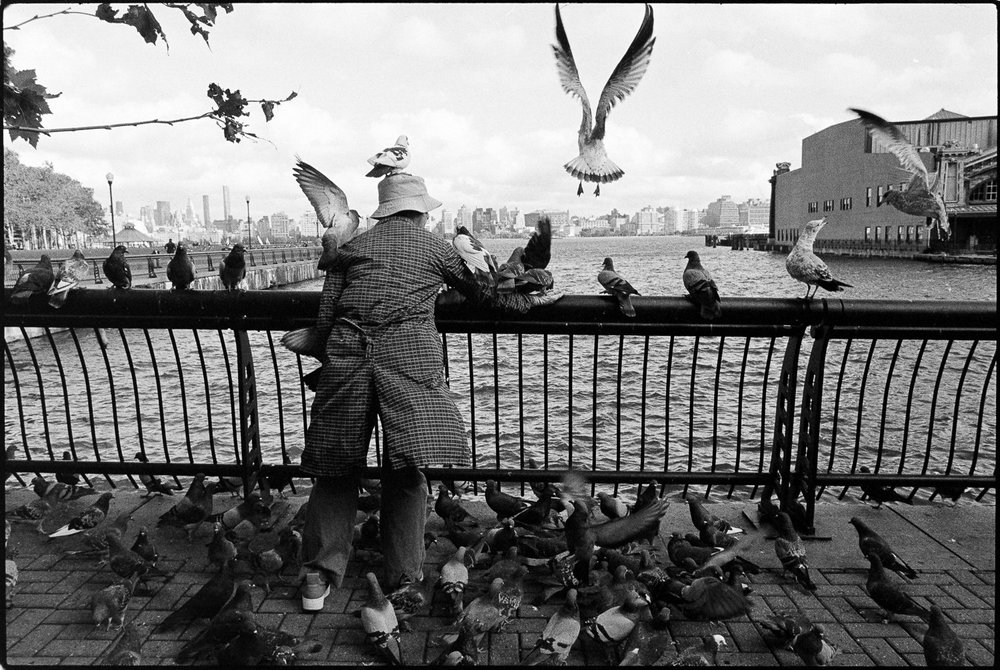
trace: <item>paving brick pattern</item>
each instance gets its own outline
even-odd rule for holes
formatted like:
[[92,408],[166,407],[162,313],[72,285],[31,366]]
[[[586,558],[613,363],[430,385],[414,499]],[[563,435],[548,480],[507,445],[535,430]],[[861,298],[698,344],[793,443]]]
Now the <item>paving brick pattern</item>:
[[[710,633],[722,633],[729,643],[719,657],[720,665],[787,666],[801,663],[793,652],[771,646],[763,636],[760,622],[771,613],[799,610],[824,627],[828,640],[840,651],[833,661],[840,665],[924,665],[921,642],[927,626],[916,617],[900,617],[886,624],[865,591],[866,569],[851,529],[838,528],[861,508],[819,505],[818,533],[832,528],[833,542],[809,542],[808,546],[817,593],[808,595],[782,576],[769,542],[763,541],[756,556],[748,556],[763,567],[762,573],[750,576],[754,609],[751,616],[717,623],[688,621],[676,612],[668,624],[669,636],[683,647]],[[115,580],[108,567],[97,567],[95,557],[63,556],[66,546],[38,535],[30,527],[16,525],[11,539],[21,575],[13,594],[13,607],[5,611],[6,639],[4,667],[23,665],[92,665],[114,642],[117,632],[94,629],[89,608],[89,595]],[[966,646],[969,665],[993,666],[995,646],[995,508],[969,507],[985,529],[982,546],[966,547],[964,552],[950,549],[942,531],[928,526],[924,509],[917,522],[885,507],[874,516],[885,537],[904,537],[907,557],[919,555],[918,579],[905,583],[909,593],[925,606],[934,603],[941,607]],[[298,664],[355,666],[382,663],[366,643],[355,611],[367,598],[362,573],[379,567],[377,557],[373,563],[353,562],[343,589],[331,593],[321,614],[302,614],[294,585],[276,585],[268,596],[257,586],[253,592],[255,609],[263,624],[322,641],[324,650]],[[152,628],[200,587],[211,575],[204,550],[208,537],[203,530],[191,546],[180,536],[158,528],[153,535],[161,556],[160,565],[176,574],[166,585],[153,582],[149,593],[136,592],[125,618],[144,625],[143,663],[172,665],[176,651],[205,625],[202,621],[171,633],[152,633]],[[530,651],[549,617],[559,607],[559,595],[547,604],[534,604],[540,589],[528,575],[523,604],[505,633],[492,635],[480,655],[479,664],[516,665]],[[403,655],[408,664],[431,663],[441,651],[434,639],[450,627],[449,602],[438,592],[427,612],[411,620],[412,630],[403,634]],[[115,506],[134,505],[133,519],[155,529],[155,517],[171,504],[170,499],[145,500],[130,492],[116,494]],[[606,665],[606,649],[588,639],[580,639],[568,659],[571,665]],[[673,500],[661,530],[689,530],[685,503]],[[455,549],[444,538],[429,549],[428,564],[441,564]],[[282,514],[288,519],[306,498],[302,494],[283,506]],[[7,490],[7,507],[27,501],[22,490]],[[714,512],[736,522],[740,507],[725,515],[726,501],[715,503]],[[664,536],[654,546],[657,559],[666,561]],[[488,510],[479,502],[466,505],[485,520]],[[129,542],[139,525],[130,526]],[[428,528],[435,529],[434,514]],[[546,572],[535,567],[531,574]]]

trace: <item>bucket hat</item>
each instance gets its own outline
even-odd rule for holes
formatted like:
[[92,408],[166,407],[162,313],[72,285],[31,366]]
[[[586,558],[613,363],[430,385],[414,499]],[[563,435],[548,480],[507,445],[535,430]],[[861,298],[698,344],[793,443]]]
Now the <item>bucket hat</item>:
[[442,205],[442,203],[428,195],[423,178],[405,173],[398,173],[386,177],[378,183],[379,201],[379,206],[372,215],[372,218],[383,218],[399,212],[409,210],[426,213]]

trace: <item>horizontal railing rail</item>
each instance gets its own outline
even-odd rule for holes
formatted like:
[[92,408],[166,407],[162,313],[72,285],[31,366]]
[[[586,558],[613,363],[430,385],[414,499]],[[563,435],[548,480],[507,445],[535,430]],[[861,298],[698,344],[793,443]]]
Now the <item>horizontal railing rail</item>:
[[[774,484],[783,500],[803,495],[809,509],[830,486],[844,487],[836,495],[867,482],[926,490],[947,484],[977,488],[979,499],[996,486],[996,303],[727,298],[722,318],[704,323],[692,303],[683,298],[635,297],[636,318],[624,318],[610,297],[568,295],[550,307],[515,316],[439,300],[435,317],[443,339],[445,376],[467,424],[473,467],[427,469],[430,478],[522,482],[559,479],[568,469],[587,469],[594,486],[629,487],[642,482],[733,490]],[[317,364],[287,351],[277,342],[284,331],[313,325],[320,297],[317,291],[83,291],[58,311],[39,299],[14,307],[5,292],[4,326],[21,330],[22,339],[4,342],[5,442],[19,447],[5,468],[15,472],[74,472],[109,477],[150,472],[175,477],[197,473],[241,477],[248,488],[269,471],[301,474],[294,464],[301,450],[312,396],[299,378]],[[368,475],[378,476],[382,435],[375,431]],[[149,456],[147,465],[131,458],[137,450]]]

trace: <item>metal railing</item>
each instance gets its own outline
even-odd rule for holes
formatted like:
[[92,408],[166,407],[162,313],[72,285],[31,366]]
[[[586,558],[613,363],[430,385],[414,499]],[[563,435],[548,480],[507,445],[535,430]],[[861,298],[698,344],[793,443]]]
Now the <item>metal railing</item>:
[[[555,305],[523,315],[503,315],[462,305],[437,306],[437,325],[444,338],[444,365],[449,385],[468,427],[472,468],[428,467],[427,477],[525,482],[557,479],[570,468],[588,469],[591,482],[615,488],[645,482],[728,491],[775,484],[784,500],[803,492],[811,520],[815,499],[830,487],[856,487],[865,481],[926,489],[945,484],[978,488],[979,499],[996,486],[996,302],[966,303],[729,298],[721,320],[705,324],[691,303],[681,298],[636,297],[636,319],[624,319],[610,298],[567,295]],[[303,291],[191,292],[148,291],[136,292],[87,291],[58,311],[41,302],[5,307],[4,326],[21,329],[22,339],[4,342],[5,441],[20,443],[8,470],[18,472],[80,472],[110,477],[151,472],[175,476],[202,473],[242,477],[249,491],[260,473],[298,471],[282,459],[300,452],[312,397],[299,380],[312,366],[277,344],[282,332],[314,323],[320,293]],[[377,477],[382,438],[376,429],[368,474]],[[131,459],[135,450],[147,454],[148,465]],[[31,328],[42,328],[42,337],[29,338]],[[541,468],[526,466],[532,456]]]

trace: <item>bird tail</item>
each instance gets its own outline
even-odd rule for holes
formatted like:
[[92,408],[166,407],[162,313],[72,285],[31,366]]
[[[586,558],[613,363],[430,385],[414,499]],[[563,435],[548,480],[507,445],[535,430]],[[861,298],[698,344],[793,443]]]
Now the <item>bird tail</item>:
[[830,280],[822,280],[817,283],[827,291],[842,291],[844,287],[852,287],[854,286],[836,279],[832,279]]
[[600,166],[596,169],[591,166],[581,154],[564,165],[565,170],[574,177],[583,181],[601,183],[607,183],[615,181],[621,178],[625,173],[618,166],[605,156]]
[[629,294],[618,293],[617,295],[620,309],[625,316],[630,317],[635,317],[636,313],[633,306]]
[[61,308],[66,302],[70,290],[78,286],[79,282],[75,280],[62,279],[54,284],[48,293],[49,297],[48,304],[54,308]]
[[713,320],[721,315],[721,304],[717,302],[714,302],[708,305],[702,305],[700,313],[701,317],[706,320]]

